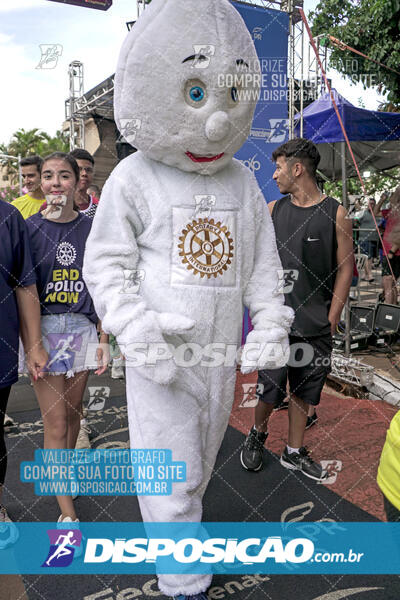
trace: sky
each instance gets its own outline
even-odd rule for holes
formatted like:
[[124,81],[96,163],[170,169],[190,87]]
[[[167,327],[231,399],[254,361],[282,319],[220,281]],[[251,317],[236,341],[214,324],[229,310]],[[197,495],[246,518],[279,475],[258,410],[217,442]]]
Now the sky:
[[[13,133],[20,128],[31,129],[36,127],[52,135],[61,127],[64,120],[65,101],[68,96],[68,66],[71,61],[78,60],[84,64],[84,88],[86,92],[114,73],[120,47],[127,33],[126,22],[136,19],[136,0],[113,0],[113,6],[107,11],[77,7],[47,0],[0,0],[0,72],[3,85],[0,97],[0,143],[8,143]],[[337,90],[356,105],[362,96],[366,108],[376,109],[381,98],[372,90],[364,91],[360,85],[352,86],[339,76],[329,73]],[[42,55],[41,45],[56,45],[60,54],[56,63],[49,63],[53,68],[38,68]],[[304,6],[306,14],[317,5],[317,0],[305,0]]]

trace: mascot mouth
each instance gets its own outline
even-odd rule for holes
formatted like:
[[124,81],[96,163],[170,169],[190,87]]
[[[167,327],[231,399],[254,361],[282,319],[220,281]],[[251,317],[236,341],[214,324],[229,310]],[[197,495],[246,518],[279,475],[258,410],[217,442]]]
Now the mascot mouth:
[[221,153],[217,155],[211,156],[202,156],[196,155],[188,151],[185,154],[194,162],[202,163],[205,162],[212,162],[217,160],[223,157],[225,153]]

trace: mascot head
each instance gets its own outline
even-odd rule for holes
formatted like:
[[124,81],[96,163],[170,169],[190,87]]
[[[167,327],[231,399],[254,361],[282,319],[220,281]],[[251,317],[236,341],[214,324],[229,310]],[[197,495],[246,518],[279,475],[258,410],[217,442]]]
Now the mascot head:
[[150,158],[183,170],[211,175],[226,166],[248,137],[260,88],[260,68],[253,42],[242,18],[228,0],[153,0],[127,36],[121,51],[116,72],[114,100],[115,117],[119,130],[126,140]]

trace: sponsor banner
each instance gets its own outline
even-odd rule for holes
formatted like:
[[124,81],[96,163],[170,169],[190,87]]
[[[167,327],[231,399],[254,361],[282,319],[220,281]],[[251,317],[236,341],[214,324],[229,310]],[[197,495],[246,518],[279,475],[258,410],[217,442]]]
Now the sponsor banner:
[[81,450],[35,450],[35,461],[23,461],[20,466],[20,478],[23,483],[34,483],[36,495],[122,496],[129,495],[170,495],[172,491],[172,484],[186,481],[186,465],[184,461],[172,461],[172,450],[144,449],[119,450],[111,449]]
[[48,0],[51,1],[66,4],[82,7],[92,8],[102,10],[108,10],[112,5],[112,0]]
[[[281,195],[272,177],[275,170],[275,165],[272,161],[272,154],[275,149],[287,141],[289,124],[288,115],[288,55],[289,13],[259,6],[251,6],[233,1],[233,5],[241,15],[253,39],[261,67],[260,80],[261,87],[259,100],[256,107],[250,135],[245,143],[235,156],[239,160],[254,174],[267,202],[279,199]],[[243,344],[252,327],[247,307],[244,314],[242,337]]]
[[[81,523],[69,529],[66,524],[42,523],[15,523],[5,525],[1,538],[0,573],[43,574],[145,574],[159,573],[194,574],[202,573],[245,574],[265,573],[272,574],[400,574],[400,523],[267,523],[263,522],[229,523],[110,523]],[[7,530],[10,534],[7,546]]]
[[287,76],[289,21],[289,16],[286,12],[233,2],[233,6],[237,9],[246,24],[254,42],[261,67],[260,78],[261,89],[249,138],[236,155],[238,159],[254,173],[267,202],[278,199],[280,195],[275,182],[271,179],[276,166],[271,162],[272,152],[288,139],[288,80]]

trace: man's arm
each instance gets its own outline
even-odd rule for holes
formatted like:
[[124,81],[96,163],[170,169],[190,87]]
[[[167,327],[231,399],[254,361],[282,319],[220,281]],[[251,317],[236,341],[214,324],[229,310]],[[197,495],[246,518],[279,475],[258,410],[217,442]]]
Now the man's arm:
[[[266,363],[270,364],[269,368],[274,368],[285,365],[289,356],[288,335],[294,316],[293,310],[284,304],[284,295],[280,290],[279,277],[282,267],[277,247],[274,228],[270,212],[274,203],[269,203],[268,210],[263,196],[255,179],[252,177],[252,183],[249,187],[249,193],[255,194],[256,221],[255,241],[255,254],[252,272],[244,290],[243,297],[244,306],[248,307],[253,326],[253,330],[248,334],[241,358],[241,373],[246,374],[261,368],[266,368]],[[257,351],[252,354],[252,349]]]
[[335,282],[332,300],[328,318],[331,324],[331,330],[332,336],[336,331],[336,327],[339,321],[343,307],[347,299],[351,284],[354,266],[352,230],[352,223],[351,219],[347,218],[347,212],[343,206],[339,206],[337,214],[336,223],[337,251],[337,263],[338,267]]
[[387,195],[386,194],[382,194],[378,203],[375,205],[374,210],[374,215],[377,216],[382,216],[381,210],[384,203],[387,199]]

